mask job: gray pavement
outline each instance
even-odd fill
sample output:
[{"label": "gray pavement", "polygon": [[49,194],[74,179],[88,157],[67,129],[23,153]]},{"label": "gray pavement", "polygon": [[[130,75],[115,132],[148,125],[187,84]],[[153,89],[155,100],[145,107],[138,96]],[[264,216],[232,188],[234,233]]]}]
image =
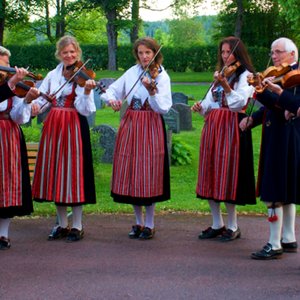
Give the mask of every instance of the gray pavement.
[{"label": "gray pavement", "polygon": [[[172,213],[156,215],[156,237],[151,241],[129,240],[127,234],[134,220],[133,215],[88,215],[84,216],[85,237],[81,242],[67,243],[63,241],[47,241],[46,238],[55,218],[39,218],[13,219],[10,229],[12,248],[6,251],[0,251],[0,300],[81,299],[249,299],[300,299],[300,253],[285,254],[281,260],[265,261],[250,260],[250,253],[261,248],[267,242],[268,232],[268,223],[266,217],[239,216],[239,224],[242,234],[242,238],[225,244],[215,240],[204,241],[197,238],[198,234],[210,224],[210,216]],[[299,238],[300,222],[297,218],[297,235]]]}]

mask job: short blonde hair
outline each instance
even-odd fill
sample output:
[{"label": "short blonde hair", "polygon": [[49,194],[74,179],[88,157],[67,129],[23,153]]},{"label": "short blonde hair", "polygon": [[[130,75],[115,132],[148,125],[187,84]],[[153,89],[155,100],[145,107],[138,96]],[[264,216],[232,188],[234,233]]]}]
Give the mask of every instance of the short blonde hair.
[{"label": "short blonde hair", "polygon": [[60,59],[60,52],[67,46],[71,44],[73,45],[76,51],[78,56],[78,60],[81,60],[82,52],[78,42],[75,37],[67,35],[62,37],[57,41],[56,46],[55,58]]}]

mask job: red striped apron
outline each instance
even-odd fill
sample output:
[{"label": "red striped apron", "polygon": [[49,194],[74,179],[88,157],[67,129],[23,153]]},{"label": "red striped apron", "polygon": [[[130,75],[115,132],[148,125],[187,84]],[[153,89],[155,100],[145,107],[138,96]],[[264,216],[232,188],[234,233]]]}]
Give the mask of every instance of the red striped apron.
[{"label": "red striped apron", "polygon": [[10,98],[6,101],[8,102],[7,109],[0,113],[0,163],[1,167],[0,176],[0,208],[13,207],[18,206],[22,206],[22,173],[20,141],[20,130],[18,125],[10,119],[9,113],[12,107],[12,98]]},{"label": "red striped apron", "polygon": [[114,156],[114,160],[112,180],[112,192],[115,194],[132,197],[147,198],[163,195],[164,154],[165,156],[164,141],[164,135],[163,126],[160,114],[153,111],[148,104],[145,109],[139,110],[128,108],[121,122],[116,141]]},{"label": "red striped apron", "polygon": [[33,198],[38,199],[52,201],[58,204],[80,204],[85,202],[84,192],[83,157],[80,121],[79,120],[78,113],[73,104],[75,97],[75,86],[74,84],[72,93],[67,96],[63,107],[56,107],[56,101],[53,102],[53,106],[50,111],[44,124],[42,135],[40,143],[32,188]]},{"label": "red striped apron", "polygon": [[197,195],[204,198],[219,200],[235,200],[236,198],[239,164],[239,138],[238,117],[238,113],[230,111],[228,108],[220,108],[211,111],[206,118],[201,137],[200,150],[199,166],[198,181],[196,191]]}]

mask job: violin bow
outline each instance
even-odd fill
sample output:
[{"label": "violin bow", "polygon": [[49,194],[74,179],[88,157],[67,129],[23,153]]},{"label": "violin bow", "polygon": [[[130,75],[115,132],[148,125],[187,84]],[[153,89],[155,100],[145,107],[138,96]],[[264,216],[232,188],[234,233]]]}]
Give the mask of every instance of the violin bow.
[{"label": "violin bow", "polygon": [[122,101],[123,103],[124,101],[132,91],[136,85],[145,74],[148,70],[151,64],[152,64],[159,53],[162,47],[162,45],[161,45],[153,57],[148,64],[144,70],[140,75],[129,91],[125,96]]},{"label": "violin bow", "polygon": [[84,62],[80,68],[78,68],[78,69],[71,77],[58,88],[55,93],[51,95],[53,97],[61,90],[63,89],[65,85],[71,82],[75,77],[85,66],[90,60],[91,59],[87,59],[85,63]]}]

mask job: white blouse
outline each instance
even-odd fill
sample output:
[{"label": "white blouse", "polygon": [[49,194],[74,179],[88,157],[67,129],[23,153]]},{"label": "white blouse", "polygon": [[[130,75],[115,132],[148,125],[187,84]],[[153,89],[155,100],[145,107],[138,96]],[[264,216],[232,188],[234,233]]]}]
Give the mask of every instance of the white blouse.
[{"label": "white blouse", "polygon": [[143,71],[141,65],[137,64],[129,69],[117,80],[110,85],[106,92],[101,95],[101,97],[107,105],[110,100],[118,100],[127,101],[129,106],[134,95],[137,98],[141,99],[142,105],[148,99],[149,104],[154,111],[161,114],[166,114],[172,106],[172,102],[171,89],[170,79],[168,75],[161,65],[162,70],[159,74],[155,79],[157,90],[156,95],[150,96],[148,91],[142,83],[140,79],[126,99],[124,99],[139,77]]},{"label": "white blouse", "polygon": [[[243,107],[247,104],[249,98],[253,95],[254,91],[254,87],[248,84],[247,77],[250,72],[246,69],[239,77],[239,81],[235,82],[233,88],[230,93],[225,93],[225,100],[228,106],[231,111],[237,112],[241,111]],[[201,114],[205,115],[207,113],[212,109],[216,109],[220,108],[219,103],[214,100],[211,90],[213,89],[211,87],[205,98],[201,103],[202,108]]]},{"label": "white blouse", "polygon": [[[12,108],[10,112],[10,116],[13,121],[18,124],[22,124],[26,123],[30,120],[31,116],[31,104],[29,104],[25,103],[23,98],[20,98],[15,96],[15,97],[11,98],[13,99]],[[6,100],[0,103],[0,111],[4,111],[7,109],[8,101]]]},{"label": "white blouse", "polygon": [[[42,92],[46,94],[53,94],[59,89],[61,85],[67,82],[62,73],[63,69],[63,65],[61,62],[55,69],[49,72],[38,89]],[[93,89],[88,96],[84,94],[84,88],[77,85],[75,91],[76,95],[74,105],[77,111],[84,116],[88,116],[97,110],[94,102]],[[68,83],[56,94],[56,98],[63,97],[69,95],[72,91],[73,83]],[[40,107],[44,106],[48,102],[42,97],[40,97],[32,102],[37,103],[41,106]]]}]

